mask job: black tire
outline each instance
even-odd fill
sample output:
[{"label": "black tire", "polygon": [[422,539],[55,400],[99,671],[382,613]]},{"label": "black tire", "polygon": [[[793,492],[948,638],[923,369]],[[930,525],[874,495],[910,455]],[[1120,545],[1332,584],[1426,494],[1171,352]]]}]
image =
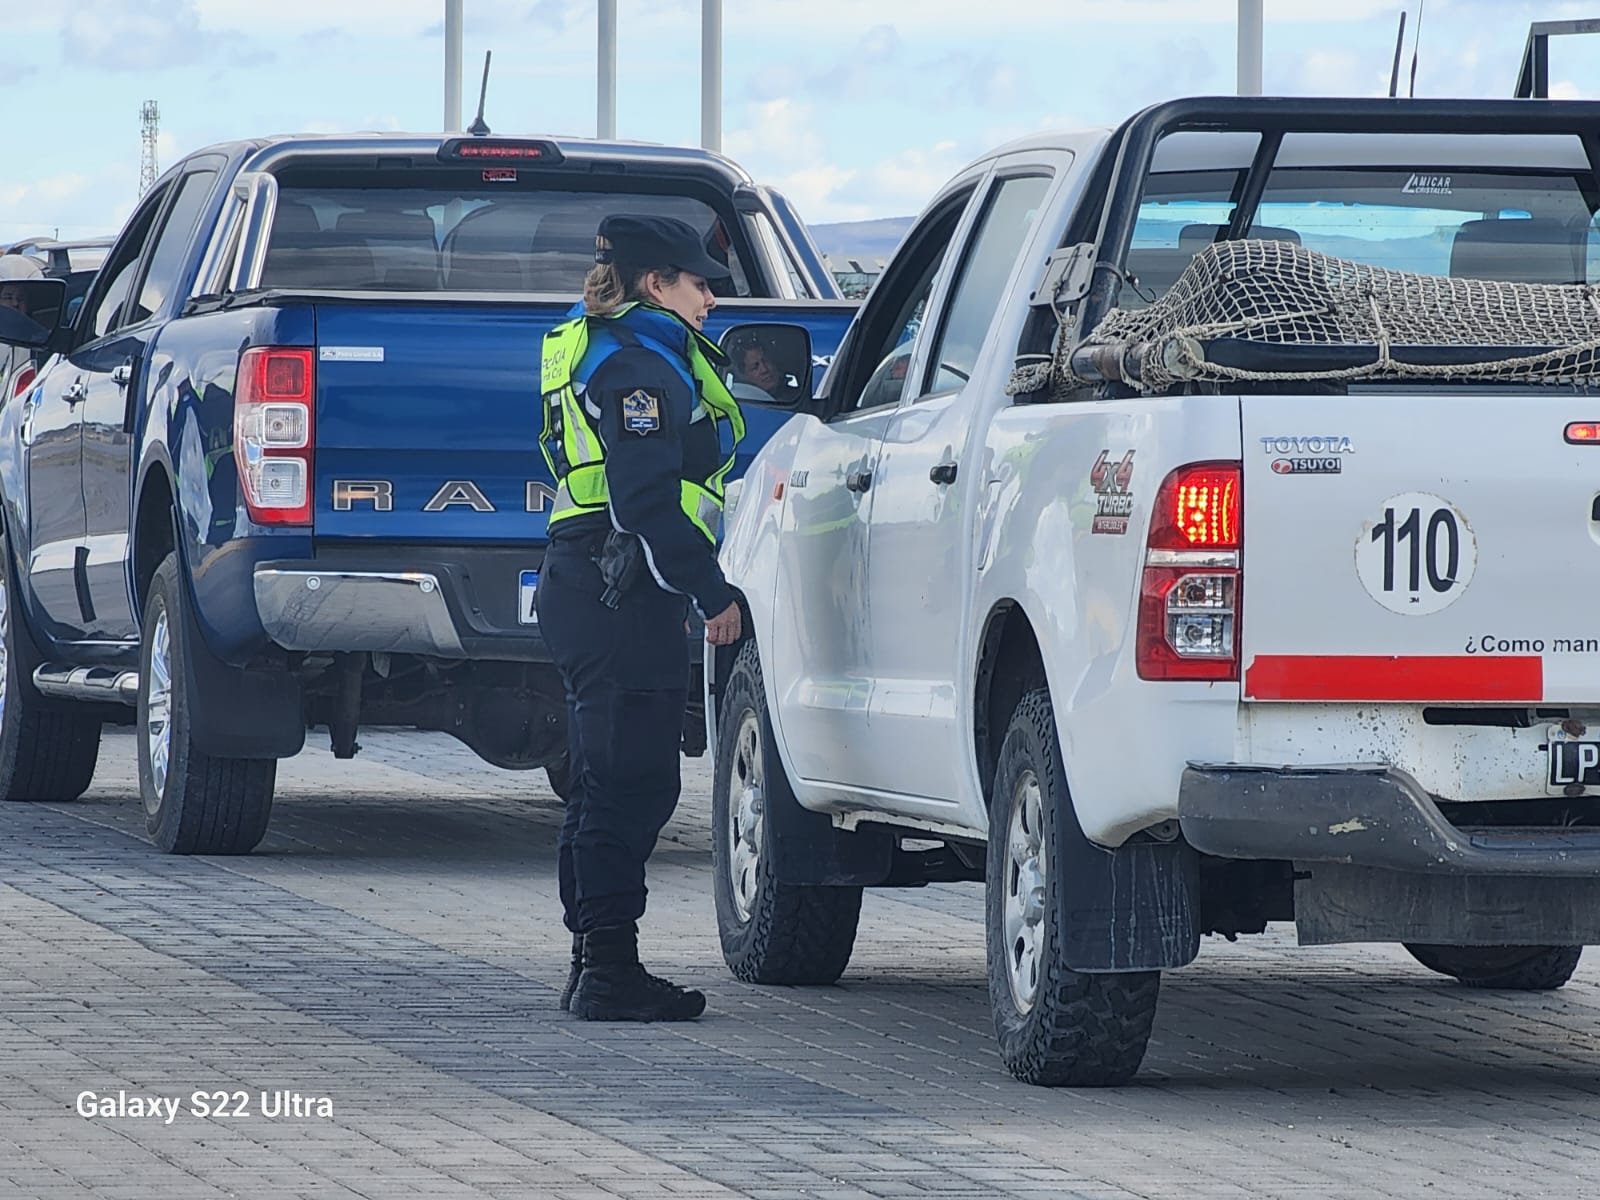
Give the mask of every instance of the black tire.
[{"label": "black tire", "polygon": [[78,799],[91,783],[96,768],[102,724],[97,717],[80,715],[61,702],[48,702],[33,688],[31,654],[22,653],[27,634],[18,625],[24,618],[17,606],[9,547],[0,535],[0,645],[4,657],[0,667],[0,798],[13,801],[68,801]]},{"label": "black tire", "polygon": [[[1001,748],[991,804],[986,877],[986,938],[990,995],[1002,1060],[1017,1080],[1043,1086],[1116,1086],[1128,1082],[1139,1069],[1152,1028],[1160,982],[1159,972],[1084,974],[1062,965],[1058,863],[1063,861],[1065,829],[1059,816],[1070,804],[1049,693],[1041,688],[1024,695],[1013,714]],[[1013,812],[1021,810],[1017,822],[1018,853],[1012,854]]]},{"label": "black tire", "polygon": [[1405,948],[1423,967],[1456,979],[1466,986],[1474,988],[1525,991],[1545,991],[1559,988],[1568,982],[1577,967],[1583,946],[1534,946],[1468,947],[1406,943]]},{"label": "black tire", "polygon": [[[139,782],[149,835],[162,850],[176,854],[245,854],[254,849],[266,832],[270,817],[277,762],[273,759],[237,759],[214,757],[204,753],[191,742],[189,712],[192,703],[220,702],[220,698],[192,697],[186,693],[184,663],[192,648],[185,644],[184,595],[176,557],[170,553],[157,569],[151,584],[143,620],[137,724]],[[165,765],[152,762],[152,725],[165,740]],[[161,686],[165,687],[166,704],[160,704]]]},{"label": "black tire", "polygon": [[570,757],[565,752],[561,758],[546,765],[544,768],[550,788],[565,805],[570,799],[572,788],[572,778]]},{"label": "black tire", "polygon": [[[863,888],[847,886],[807,886],[780,882],[775,875],[769,822],[759,816],[768,804],[797,804],[775,747],[756,645],[748,640],[740,651],[724,691],[718,723],[712,814],[716,912],[723,956],[734,976],[749,983],[818,985],[834,983],[847,967],[856,936]],[[736,803],[743,830],[753,830],[754,848],[735,831]],[[744,843],[744,853],[736,851],[735,839]],[[736,893],[735,873],[744,883]]]}]

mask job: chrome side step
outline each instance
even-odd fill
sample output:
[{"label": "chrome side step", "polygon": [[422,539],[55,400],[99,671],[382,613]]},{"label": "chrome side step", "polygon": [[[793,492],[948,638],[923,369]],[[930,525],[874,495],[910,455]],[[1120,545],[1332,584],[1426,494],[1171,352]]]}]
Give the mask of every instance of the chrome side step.
[{"label": "chrome side step", "polygon": [[136,705],[138,696],[139,678],[137,671],[104,666],[84,667],[46,663],[38,667],[33,674],[34,687],[42,694],[57,698],[104,703],[110,702]]}]

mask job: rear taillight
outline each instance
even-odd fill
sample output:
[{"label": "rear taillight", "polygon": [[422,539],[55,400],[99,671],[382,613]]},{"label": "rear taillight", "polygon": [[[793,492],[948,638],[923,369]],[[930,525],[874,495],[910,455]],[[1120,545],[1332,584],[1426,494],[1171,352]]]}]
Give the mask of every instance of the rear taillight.
[{"label": "rear taillight", "polygon": [[1148,680],[1237,680],[1239,676],[1239,627],[1242,584],[1241,463],[1213,462],[1183,466],[1167,476],[1157,493],[1151,520],[1139,607],[1136,658],[1139,677]]},{"label": "rear taillight", "polygon": [[253,347],[244,351],[240,360],[234,414],[234,453],[245,503],[251,520],[261,525],[309,525],[312,520],[311,485],[313,432],[314,362],[312,349],[296,347]]}]

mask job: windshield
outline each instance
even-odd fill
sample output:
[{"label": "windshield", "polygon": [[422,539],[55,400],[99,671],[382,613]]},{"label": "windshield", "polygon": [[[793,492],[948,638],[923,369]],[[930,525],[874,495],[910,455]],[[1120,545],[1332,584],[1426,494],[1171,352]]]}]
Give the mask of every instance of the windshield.
[{"label": "windshield", "polygon": [[712,281],[718,295],[749,295],[750,289],[737,235],[712,206],[692,196],[659,194],[643,190],[521,189],[516,184],[436,187],[372,187],[318,186],[284,177],[280,188],[261,282],[262,286],[354,290],[560,293],[576,298],[594,261],[595,233],[603,217],[614,212],[675,217],[703,232],[709,253],[728,262],[732,279]]},{"label": "windshield", "polygon": [[[1433,275],[1558,284],[1589,283],[1600,279],[1600,255],[1596,254],[1594,213],[1597,205],[1593,176],[1585,172],[1432,168],[1422,171],[1383,167],[1287,167],[1272,170],[1247,237],[1294,242],[1315,251],[1377,267]],[[1170,287],[1195,253],[1225,229],[1243,185],[1241,170],[1156,173],[1148,180],[1127,263],[1140,288],[1124,290],[1120,305],[1133,308]]]}]

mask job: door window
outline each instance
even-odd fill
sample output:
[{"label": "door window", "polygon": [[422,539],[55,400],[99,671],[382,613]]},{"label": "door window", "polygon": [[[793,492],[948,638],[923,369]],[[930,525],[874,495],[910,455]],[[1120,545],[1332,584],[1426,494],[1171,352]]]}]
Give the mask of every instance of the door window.
[{"label": "door window", "polygon": [[905,390],[909,368],[935,280],[949,250],[961,218],[972,193],[968,191],[950,199],[945,209],[922,225],[914,240],[900,250],[877,286],[872,297],[851,335],[852,346],[848,365],[849,377],[840,380],[843,412],[859,411],[898,403]]},{"label": "door window", "polygon": [[178,281],[186,260],[186,252],[202,211],[212,191],[216,176],[215,171],[196,171],[185,176],[148,259],[148,265],[136,301],[119,324],[126,325],[146,320],[157,312]]},{"label": "door window", "polygon": [[938,337],[929,356],[924,394],[957,390],[969,380],[994,316],[1000,309],[1008,281],[1050,185],[1049,176],[1033,175],[1002,179],[991,193],[978,226],[968,241],[969,248],[945,308]]},{"label": "door window", "polygon": [[168,190],[163,188],[149,196],[136,214],[128,230],[101,271],[100,278],[104,282],[95,286],[86,302],[86,310],[78,326],[82,340],[91,340],[103,337],[124,323],[120,317],[136,274],[140,255]]}]

